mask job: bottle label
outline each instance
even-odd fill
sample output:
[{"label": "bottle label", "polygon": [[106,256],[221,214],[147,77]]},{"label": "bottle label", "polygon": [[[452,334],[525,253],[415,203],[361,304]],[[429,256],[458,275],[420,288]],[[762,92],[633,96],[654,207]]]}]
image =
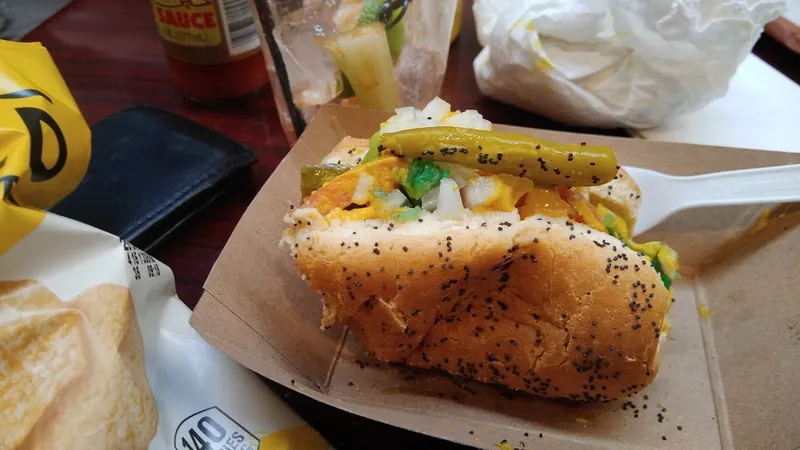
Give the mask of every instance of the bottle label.
[{"label": "bottle label", "polygon": [[152,0],[155,17],[161,35],[164,40],[179,45],[193,47],[216,47],[222,43],[222,35],[219,24],[219,18],[214,3],[210,0]]},{"label": "bottle label", "polygon": [[222,0],[220,3],[220,8],[222,19],[224,25],[228,49],[231,56],[236,56],[250,51],[259,47],[260,41],[253,13],[250,7],[249,0]]}]

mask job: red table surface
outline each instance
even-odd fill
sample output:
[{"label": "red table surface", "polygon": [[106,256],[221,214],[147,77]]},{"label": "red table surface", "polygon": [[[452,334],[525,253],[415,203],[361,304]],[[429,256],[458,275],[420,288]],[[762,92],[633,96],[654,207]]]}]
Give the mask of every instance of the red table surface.
[{"label": "red table surface", "polygon": [[[251,147],[260,159],[242,184],[182,226],[178,232],[153,252],[154,256],[171,267],[175,275],[179,297],[192,308],[199,298],[206,277],[246,207],[289,149],[278,120],[271,92],[267,91],[261,99],[243,108],[234,110],[208,110],[182,99],[173,85],[148,0],[77,0],[23,39],[41,42],[48,48],[88,122],[92,124],[115,112],[133,105],[148,104],[178,113],[219,131]],[[441,96],[458,109],[477,109],[491,122],[541,128],[579,131],[603,134],[626,135],[623,130],[577,129],[482,97],[475,82],[472,62],[480,49],[476,39],[470,0],[465,0],[462,34],[451,49],[445,81]],[[359,418],[320,404],[272,384],[296,410],[340,449],[351,448],[464,448]],[[800,57],[764,36],[753,52],[797,82],[800,78]],[[345,431],[358,426],[358,435]]]}]

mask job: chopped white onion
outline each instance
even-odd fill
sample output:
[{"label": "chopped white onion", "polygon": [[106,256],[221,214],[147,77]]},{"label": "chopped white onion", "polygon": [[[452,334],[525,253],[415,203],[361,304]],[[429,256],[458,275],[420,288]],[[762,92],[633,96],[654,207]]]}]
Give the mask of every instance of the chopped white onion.
[{"label": "chopped white onion", "polygon": [[436,187],[424,193],[421,198],[422,208],[430,212],[434,212],[437,208],[438,203],[439,187]]},{"label": "chopped white onion", "polygon": [[439,124],[422,116],[420,111],[416,110],[412,107],[404,107],[396,109],[397,114],[389,118],[386,123],[380,128],[381,133],[387,133],[405,130],[435,126]]},{"label": "chopped white onion", "polygon": [[394,189],[394,190],[387,194],[387,196],[382,198],[379,204],[379,208],[384,211],[392,211],[398,208],[404,204],[407,200],[406,196],[398,189]]},{"label": "chopped white onion", "polygon": [[461,190],[467,183],[470,180],[478,177],[478,173],[474,170],[458,164],[449,164],[449,178],[453,179]]},{"label": "chopped white onion", "polygon": [[422,110],[418,110],[413,107],[407,107],[397,108],[394,115],[387,120],[380,130],[381,134],[411,129],[440,126],[444,125],[485,130],[491,129],[491,123],[484,119],[476,110],[469,110],[462,112],[456,112],[451,115],[450,106],[447,102],[437,97],[432,100]]},{"label": "chopped white onion", "polygon": [[446,114],[450,112],[450,104],[438,97],[436,97],[427,104],[421,112],[421,115],[426,118],[436,121],[440,121]]},{"label": "chopped white onion", "polygon": [[443,125],[468,128],[482,130],[489,130],[491,127],[491,123],[483,118],[481,114],[474,110],[467,110],[457,114],[446,117],[441,121]]},{"label": "chopped white onion", "polygon": [[391,117],[389,120],[401,118],[412,118],[415,116],[416,110],[413,106],[408,106],[406,107],[401,107],[395,109],[396,116]]},{"label": "chopped white onion", "polygon": [[355,189],[352,197],[350,202],[360,205],[364,205],[369,199],[369,193],[375,178],[363,172],[360,176]]},{"label": "chopped white onion", "polygon": [[436,215],[442,219],[457,219],[462,217],[464,210],[459,190],[457,185],[451,178],[443,178],[440,183],[438,197],[438,206],[436,210]]},{"label": "chopped white onion", "polygon": [[493,177],[487,176],[473,178],[467,182],[462,191],[462,196],[464,204],[467,208],[472,208],[486,204],[496,195],[497,189],[496,181]]}]

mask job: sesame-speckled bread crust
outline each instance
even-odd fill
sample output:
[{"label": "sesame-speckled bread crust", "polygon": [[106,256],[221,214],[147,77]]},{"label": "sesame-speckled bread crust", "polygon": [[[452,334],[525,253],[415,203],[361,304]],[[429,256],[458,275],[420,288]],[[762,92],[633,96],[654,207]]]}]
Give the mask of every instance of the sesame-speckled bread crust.
[{"label": "sesame-speckled bread crust", "polygon": [[630,229],[634,228],[638,211],[641,205],[641,192],[639,187],[629,173],[620,167],[616,176],[608,183],[602,185],[586,187],[579,187],[575,188],[594,204],[602,204],[621,217],[627,222]]},{"label": "sesame-speckled bread crust", "polygon": [[348,136],[341,140],[331,152],[323,158],[322,163],[332,164],[355,165],[359,164],[366,153],[368,149],[369,143],[369,139],[355,138]]},{"label": "sesame-speckled bread crust", "polygon": [[323,293],[325,308],[324,326],[340,321],[350,327],[370,351],[381,360],[403,362],[412,366],[441,369],[456,375],[545,396],[587,400],[611,400],[646,387],[658,371],[659,337],[670,298],[653,265],[614,237],[568,220],[536,216],[520,221],[516,212],[481,215],[468,212],[464,221],[440,221],[426,212],[419,221],[397,224],[376,220],[327,223],[315,210],[295,209],[287,217],[290,231],[287,236],[297,267],[314,289]]}]

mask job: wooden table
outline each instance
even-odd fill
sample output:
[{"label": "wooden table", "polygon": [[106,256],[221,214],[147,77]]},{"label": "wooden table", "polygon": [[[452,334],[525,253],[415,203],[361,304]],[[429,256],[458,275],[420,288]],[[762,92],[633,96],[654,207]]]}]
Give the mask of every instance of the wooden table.
[{"label": "wooden table", "polygon": [[[247,144],[258,154],[259,161],[241,185],[185,224],[179,232],[152,253],[171,267],[175,275],[179,297],[190,307],[194,307],[202,291],[202,285],[237,222],[254,196],[289,149],[278,120],[271,92],[243,109],[220,111],[203,109],[182,99],[173,86],[148,0],[75,0],[75,2],[24,39],[28,41],[39,41],[47,46],[88,122],[92,124],[115,112],[132,105],[148,104],[179,113]],[[451,49],[442,97],[458,109],[478,109],[489,121],[523,126],[618,135],[625,135],[624,130],[599,130],[571,128],[524,111],[481,97],[475,81],[471,63],[479,50],[475,34],[470,0],[465,1],[462,35]],[[361,418],[318,403],[275,384],[269,383],[307,420],[320,431],[339,449],[360,448],[435,448],[443,450],[465,447],[426,437]],[[768,38],[762,38],[754,52],[798,83],[800,79],[800,56],[792,53]],[[348,430],[359,430],[356,436]]]}]

